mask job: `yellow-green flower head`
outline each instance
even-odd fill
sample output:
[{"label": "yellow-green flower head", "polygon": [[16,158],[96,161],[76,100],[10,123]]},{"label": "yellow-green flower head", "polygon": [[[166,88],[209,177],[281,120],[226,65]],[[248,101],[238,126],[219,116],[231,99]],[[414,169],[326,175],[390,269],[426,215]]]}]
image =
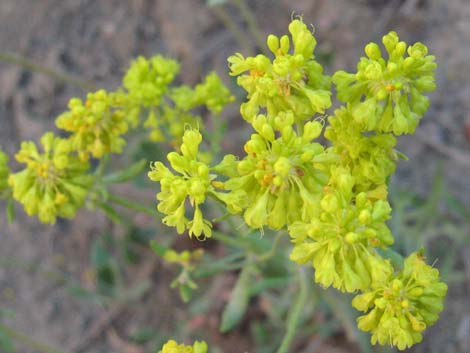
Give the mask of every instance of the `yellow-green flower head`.
[{"label": "yellow-green flower head", "polygon": [[[198,130],[189,129],[184,132],[181,148],[181,154],[174,152],[169,153],[167,157],[173,170],[176,174],[169,170],[162,162],[154,162],[148,175],[151,180],[161,183],[161,191],[156,195],[159,202],[157,209],[166,215],[163,220],[166,225],[176,227],[178,233],[182,233],[188,228],[190,238],[193,234],[198,238],[211,236],[211,222],[205,219],[199,206],[205,202],[207,195],[211,195],[225,203],[229,211],[233,213],[240,212],[244,197],[241,191],[225,193],[223,183],[215,181],[216,175],[211,173],[211,169],[206,163],[199,161],[199,145],[203,139]],[[191,221],[186,217],[186,200],[195,210]]]},{"label": "yellow-green flower head", "polygon": [[8,167],[8,157],[0,148],[0,197],[3,195],[4,191],[8,189],[9,187],[8,182],[8,178],[10,174],[10,171]]},{"label": "yellow-green flower head", "polygon": [[372,283],[371,289],[355,297],[352,303],[355,308],[368,313],[358,318],[358,327],[364,331],[372,332],[371,340],[372,344],[378,343],[382,345],[388,344],[396,346],[402,350],[422,341],[422,332],[436,321],[443,308],[443,303],[447,290],[447,285],[440,281],[438,270],[426,264],[423,257],[419,252],[414,252],[405,260],[403,271],[389,275],[386,281]]},{"label": "yellow-green flower head", "polygon": [[78,152],[82,160],[87,160],[90,155],[94,158],[100,158],[109,153],[121,153],[125,141],[121,136],[126,133],[128,129],[128,125],[124,111],[120,109],[116,100],[117,97],[103,90],[99,90],[93,93],[89,93],[85,102],[77,98],[71,99],[68,106],[69,110],[60,115],[56,121],[56,126],[61,129],[70,132],[69,140],[72,148]]},{"label": "yellow-green flower head", "polygon": [[[240,110],[243,117],[250,122],[259,112],[261,108],[265,108],[269,118],[276,116],[281,112],[292,111],[297,122],[307,119],[318,113],[322,113],[331,105],[330,92],[330,80],[328,76],[323,75],[323,70],[320,64],[314,60],[313,52],[316,45],[316,41],[313,35],[301,19],[294,19],[289,26],[290,37],[284,34],[280,39],[274,35],[268,36],[267,43],[274,56],[274,61],[263,55],[245,58],[239,53],[228,58],[232,76],[238,76],[237,83],[247,91],[248,102],[242,104]],[[294,50],[290,52],[291,41]]]},{"label": "yellow-green flower head", "polygon": [[206,106],[211,113],[216,114],[222,111],[227,104],[234,101],[235,97],[231,95],[230,91],[224,84],[216,72],[212,71],[207,75],[202,83],[196,85],[193,89],[188,86],[184,85],[179,86],[170,90],[169,95],[170,100],[173,101],[176,109],[185,112],[199,106]]},{"label": "yellow-green flower head", "polygon": [[247,156],[237,164],[238,176],[230,179],[226,184],[231,190],[243,190],[247,195],[249,207],[244,210],[244,220],[250,227],[260,228],[266,225],[274,229],[279,229],[290,223],[301,220],[308,221],[315,213],[319,206],[321,190],[327,181],[324,164],[331,157],[324,153],[323,145],[311,141],[320,135],[322,128],[321,124],[315,120],[303,124],[303,133],[299,134],[292,128],[293,116],[290,121],[278,120],[277,129],[281,131],[277,139],[274,130],[264,115],[258,115],[253,121],[253,125],[257,133],[252,135],[244,147]]},{"label": "yellow-green flower head", "polygon": [[194,129],[204,127],[203,122],[200,116],[195,115],[188,111],[184,111],[166,104],[162,104],[160,111],[158,112],[151,110],[143,126],[150,130],[149,135],[150,140],[157,142],[162,142],[170,139],[172,145],[176,147],[181,144],[181,140],[186,127],[190,127]]},{"label": "yellow-green flower head", "polygon": [[205,77],[204,81],[200,84],[196,85],[194,92],[195,93],[194,98],[196,105],[205,105],[210,112],[214,114],[220,113],[227,104],[233,102],[235,98],[224,84],[220,78],[214,70]]},{"label": "yellow-green flower head", "polygon": [[131,98],[141,105],[147,108],[159,105],[163,96],[167,91],[167,87],[174,79],[179,70],[179,64],[174,60],[158,55],[148,59],[140,57],[133,61],[123,80],[123,85],[128,91]]},{"label": "yellow-green flower head", "polygon": [[325,137],[333,143],[333,150],[341,159],[341,164],[349,169],[354,177],[356,188],[360,191],[367,191],[379,185],[384,185],[387,179],[395,170],[398,157],[396,152],[393,148],[396,144],[396,138],[390,134],[376,134],[365,136],[358,125],[354,123],[354,121],[349,109],[343,107],[336,110],[334,115],[328,118],[329,124],[325,130]]},{"label": "yellow-green flower head", "polygon": [[186,85],[182,85],[168,90],[167,94],[158,109],[151,109],[143,127],[150,128],[149,138],[156,142],[167,140],[166,135],[170,135],[172,139],[171,143],[176,146],[180,144],[186,126],[193,128],[203,128],[203,122],[200,116],[194,114],[190,111],[201,106],[206,106],[209,111],[214,114],[218,113],[223,109],[225,105],[234,100],[234,98],[215,72],[211,72],[205,79],[203,83],[196,85],[194,89]]},{"label": "yellow-green flower head", "polygon": [[55,223],[57,217],[72,218],[82,204],[93,182],[92,176],[85,174],[89,167],[88,163],[81,161],[71,150],[70,142],[55,136],[49,132],[42,136],[40,141],[43,147],[43,153],[39,152],[35,143],[31,141],[22,142],[20,151],[15,156],[17,161],[26,165],[25,169],[17,173],[11,174],[9,178],[9,183],[13,190],[13,197],[23,205],[27,215],[38,215],[40,221],[44,223]]},{"label": "yellow-green flower head", "polygon": [[195,341],[192,346],[188,345],[180,344],[173,340],[169,340],[164,344],[162,348],[158,353],[208,353],[208,348],[207,343],[203,341]]},{"label": "yellow-green flower head", "polygon": [[429,104],[429,99],[422,93],[433,91],[435,87],[434,79],[435,57],[429,54],[426,46],[419,42],[407,47],[407,43],[400,40],[395,32],[391,32],[384,36],[382,40],[388,55],[387,59],[383,58],[380,48],[376,43],[369,43],[365,48],[366,57],[362,57],[357,67],[357,73],[348,73],[344,71],[338,71],[333,77],[333,82],[337,85],[338,99],[351,105],[351,110],[355,120],[365,130],[375,130],[379,132],[392,132],[397,135],[405,133],[413,133],[420,119],[427,109]]},{"label": "yellow-green flower head", "polygon": [[385,222],[390,217],[391,209],[388,203],[382,200],[371,201],[363,191],[357,195],[353,192],[354,184],[354,179],[345,168],[333,168],[332,176],[320,202],[321,209],[307,222],[295,222],[289,226],[289,233],[295,245],[290,257],[292,261],[301,264],[311,262],[315,270],[315,281],[326,287],[332,286],[342,291],[350,292],[367,289],[370,284],[382,279],[392,272],[391,264],[379,257],[374,248],[387,246],[393,243],[393,238]]}]

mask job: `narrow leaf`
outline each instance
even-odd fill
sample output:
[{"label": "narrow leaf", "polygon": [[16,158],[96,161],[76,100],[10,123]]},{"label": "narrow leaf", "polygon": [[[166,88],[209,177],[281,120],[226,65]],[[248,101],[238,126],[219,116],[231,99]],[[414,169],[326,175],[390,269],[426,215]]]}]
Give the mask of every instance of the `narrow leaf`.
[{"label": "narrow leaf", "polygon": [[230,299],[224,310],[222,317],[222,322],[220,328],[220,332],[225,333],[233,329],[237,325],[238,325],[244,316],[247,309],[250,297],[249,294],[250,279],[252,270],[252,266],[245,266],[242,270],[236,283],[232,291]]}]

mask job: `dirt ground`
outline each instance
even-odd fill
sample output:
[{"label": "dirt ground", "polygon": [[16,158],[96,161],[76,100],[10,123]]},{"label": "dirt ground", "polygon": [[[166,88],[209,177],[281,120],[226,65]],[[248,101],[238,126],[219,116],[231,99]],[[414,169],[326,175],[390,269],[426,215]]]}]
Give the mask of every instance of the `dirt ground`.
[{"label": "dirt ground", "polygon": [[[394,181],[400,188],[426,195],[431,186],[437,166],[443,166],[445,182],[450,194],[470,208],[470,11],[470,1],[466,0],[246,0],[257,21],[261,36],[284,33],[293,13],[302,14],[305,22],[314,24],[318,43],[317,51],[330,73],[339,68],[353,69],[364,45],[393,29],[407,42],[423,41],[438,58],[437,89],[431,96],[431,106],[415,136],[400,138],[399,149],[410,157],[410,161],[400,163]],[[256,53],[258,45],[254,36],[246,36],[243,43],[237,39],[217,11],[206,6],[204,0],[0,0],[0,51],[18,54],[42,65],[78,77],[96,87],[116,88],[131,59],[139,55],[149,56],[157,52],[177,58],[182,62],[181,82],[193,84],[214,67],[229,85],[226,58],[234,52]],[[136,327],[147,325],[165,333],[175,322],[185,324],[184,308],[174,292],[164,286],[171,274],[166,268],[155,273],[155,264],[149,252],[144,265],[135,267],[135,278],[150,276],[154,281],[151,290],[143,295],[134,309],[114,307],[110,312],[92,302],[76,299],[64,289],[64,276],[79,281],[86,286],[91,281],[87,276],[90,243],[110,226],[103,216],[83,210],[72,222],[61,222],[52,227],[40,225],[36,219],[25,217],[18,207],[18,221],[8,226],[0,203],[0,308],[10,308],[16,316],[4,319],[11,325],[41,341],[75,352],[142,352],[141,348],[123,338]],[[53,128],[54,119],[64,110],[70,97],[85,95],[83,88],[28,70],[21,66],[0,61],[0,145],[10,154],[15,153],[21,140],[38,138],[45,131]],[[467,279],[452,286],[442,318],[425,336],[424,342],[409,351],[433,353],[465,353],[470,348],[470,248],[467,242],[456,255]],[[214,334],[214,338],[228,353],[249,350],[250,341],[242,332],[226,335]],[[235,5],[227,5],[225,9],[231,20],[246,31],[246,25]],[[348,352],[347,343],[338,348],[325,342],[316,352]],[[224,148],[236,147],[240,132],[234,129]],[[229,109],[226,117],[236,128],[238,116],[236,109]],[[213,317],[205,323],[208,329],[216,329]],[[29,348],[20,346],[19,352],[35,352]],[[149,222],[144,216],[139,222]]]}]

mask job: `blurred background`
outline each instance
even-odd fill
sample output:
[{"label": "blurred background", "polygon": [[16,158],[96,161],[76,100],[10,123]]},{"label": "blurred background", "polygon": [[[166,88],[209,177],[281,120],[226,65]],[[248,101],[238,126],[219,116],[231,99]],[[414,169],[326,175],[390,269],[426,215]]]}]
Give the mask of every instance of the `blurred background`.
[{"label": "blurred background", "polygon": [[[70,98],[98,88],[116,89],[131,60],[139,55],[150,56],[158,53],[178,59],[181,63],[180,82],[193,85],[212,69],[216,70],[240,101],[244,96],[227,73],[226,57],[236,52],[252,55],[263,50],[266,34],[285,34],[292,15],[302,15],[304,22],[312,24],[318,43],[316,55],[329,75],[339,69],[353,70],[367,42],[378,41],[391,29],[408,43],[423,41],[437,58],[437,89],[431,96],[431,105],[415,135],[400,137],[398,149],[411,159],[399,162],[391,187],[391,200],[395,215],[389,224],[397,238],[396,250],[407,254],[424,245],[427,249],[428,260],[440,269],[450,288],[444,312],[437,324],[426,332],[423,343],[409,350],[413,352],[464,353],[470,350],[470,0],[252,0],[0,0],[0,146],[12,156],[22,140],[37,138],[54,127],[54,119],[65,109]],[[0,205],[0,321],[39,342],[62,348],[64,352],[115,352],[132,353],[149,352],[170,337],[207,339],[213,348],[212,353],[274,352],[270,344],[281,331],[270,313],[277,304],[270,295],[255,297],[241,325],[226,335],[218,333],[220,315],[238,273],[227,273],[200,284],[199,299],[185,305],[169,286],[175,270],[163,264],[145,247],[146,239],[160,234],[142,234],[151,221],[149,216],[135,215],[133,221],[140,231],[114,228],[103,215],[84,210],[73,220],[43,227],[35,218],[27,218],[18,206],[16,223],[8,225],[4,213],[5,205]],[[354,317],[346,308],[351,298],[339,299],[337,304],[320,299],[311,316],[293,347],[293,352],[392,352],[386,348],[370,348],[355,328]],[[250,130],[240,122],[237,104],[227,107],[222,116],[232,128],[222,148],[236,151]],[[151,204],[155,194],[122,185],[121,192]],[[112,276],[113,285],[120,289],[111,294],[99,289],[100,277]],[[47,352],[39,346],[16,344],[13,352]],[[131,256],[130,264],[123,268],[121,246],[126,246],[124,254]],[[192,245],[178,238],[180,249]],[[209,245],[209,250],[218,253],[218,245]],[[156,150],[154,160],[162,154]],[[113,238],[126,240],[118,243]]]}]

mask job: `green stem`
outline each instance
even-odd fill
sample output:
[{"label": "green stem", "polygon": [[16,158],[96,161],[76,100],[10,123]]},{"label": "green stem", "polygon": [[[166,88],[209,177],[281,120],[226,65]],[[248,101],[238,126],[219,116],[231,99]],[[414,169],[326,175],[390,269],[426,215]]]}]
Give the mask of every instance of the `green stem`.
[{"label": "green stem", "polygon": [[212,234],[214,238],[214,239],[218,240],[228,245],[233,246],[239,248],[246,248],[245,244],[244,244],[237,238],[226,235],[224,233],[212,230]]},{"label": "green stem", "polygon": [[221,141],[223,137],[222,124],[222,122],[219,115],[211,114],[212,126],[212,130],[209,137],[209,141],[211,150],[216,160],[219,160],[221,152]]},{"label": "green stem", "polygon": [[109,194],[109,201],[121,206],[132,210],[150,215],[155,217],[157,216],[157,212],[153,208],[136,203],[125,198],[120,197],[112,194]]},{"label": "green stem", "polygon": [[227,12],[222,5],[216,5],[212,7],[213,11],[218,18],[223,24],[232,34],[238,43],[240,47],[247,55],[252,52],[252,48],[250,44],[249,46],[246,40],[245,41],[246,36],[239,28],[238,26],[232,18]]},{"label": "green stem", "polygon": [[281,240],[284,233],[279,231],[275,238],[272,246],[270,250],[256,257],[255,262],[260,263],[260,262],[264,262],[272,258],[276,253]]},{"label": "green stem", "polygon": [[265,37],[260,31],[256,19],[253,15],[253,13],[247,5],[245,0],[234,0],[235,5],[237,6],[239,10],[241,15],[246,22],[249,30],[258,48],[263,51],[264,55],[268,55],[272,54],[268,51],[265,41]]},{"label": "green stem", "polygon": [[304,126],[304,125],[299,122],[294,123],[296,124],[297,132],[298,135],[302,135],[303,134]]},{"label": "green stem", "polygon": [[4,325],[0,323],[0,331],[3,331],[9,336],[17,341],[27,345],[35,350],[46,353],[69,353],[62,350],[51,346],[45,343],[37,341],[34,339],[10,327]]},{"label": "green stem", "polygon": [[307,298],[307,280],[305,270],[303,267],[299,267],[298,271],[299,293],[291,310],[288,317],[287,324],[287,329],[277,353],[289,353],[289,348],[295,336],[298,327],[300,322],[302,310],[304,308]]},{"label": "green stem", "polygon": [[102,177],[107,166],[109,162],[109,155],[105,155],[100,159],[97,167],[95,171],[95,176],[96,174],[97,179],[101,180],[101,176]]},{"label": "green stem", "polygon": [[21,66],[26,69],[31,71],[40,73],[62,82],[77,86],[87,91],[91,91],[95,89],[94,84],[88,81],[83,80],[70,75],[38,64],[33,61],[23,57],[13,54],[5,52],[0,51],[0,61],[1,61]]},{"label": "green stem", "polygon": [[222,272],[226,272],[231,271],[238,270],[244,267],[247,263],[247,262],[243,260],[238,262],[228,263],[222,266],[216,267],[210,266],[208,265],[197,269],[197,272],[194,272],[194,277],[197,278],[203,278],[211,276],[213,276]]}]

